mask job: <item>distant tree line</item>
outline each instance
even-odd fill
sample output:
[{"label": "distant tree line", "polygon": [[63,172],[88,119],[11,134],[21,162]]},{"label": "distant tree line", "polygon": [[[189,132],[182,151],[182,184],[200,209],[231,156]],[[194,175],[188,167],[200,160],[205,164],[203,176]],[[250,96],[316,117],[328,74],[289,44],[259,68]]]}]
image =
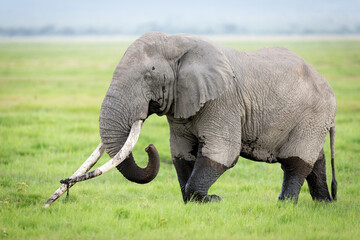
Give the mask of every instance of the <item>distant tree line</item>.
[{"label": "distant tree line", "polygon": [[91,28],[93,27],[85,28],[59,27],[52,25],[39,28],[21,27],[0,27],[0,36],[7,37],[16,36],[71,36],[94,35],[92,36],[101,35],[138,35],[152,31],[159,31],[169,33],[185,33],[209,35],[287,35],[321,35],[332,34],[336,35],[353,34],[360,34],[360,24],[350,27],[342,25],[339,26],[323,27],[289,26],[281,28],[257,29],[252,29],[230,23],[228,24],[222,24],[217,26],[199,27],[194,26],[180,27],[164,25],[160,25],[155,23],[148,23],[129,29]]}]

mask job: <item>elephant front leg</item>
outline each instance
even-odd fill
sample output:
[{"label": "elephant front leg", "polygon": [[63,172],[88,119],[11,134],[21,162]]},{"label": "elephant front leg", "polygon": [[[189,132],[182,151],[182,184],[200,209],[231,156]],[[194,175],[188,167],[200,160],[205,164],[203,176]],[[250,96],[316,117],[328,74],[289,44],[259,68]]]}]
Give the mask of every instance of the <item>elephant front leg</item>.
[{"label": "elephant front leg", "polygon": [[229,168],[208,158],[203,156],[197,158],[195,163],[194,168],[191,175],[186,184],[185,189],[185,196],[184,200],[186,204],[189,201],[207,202],[212,201],[220,201],[221,199],[218,195],[208,195],[208,191],[211,186],[221,175],[223,173]]},{"label": "elephant front leg", "polygon": [[[240,137],[231,139],[229,137],[240,136],[237,134],[227,135],[228,137],[222,137],[223,133],[220,128],[216,128],[214,132],[209,132],[210,127],[205,128],[205,130],[200,128],[199,132],[201,137],[199,137],[199,144],[197,157],[195,163],[194,168],[188,181],[185,188],[185,202],[192,201],[204,202],[215,201],[221,201],[220,197],[216,195],[209,195],[208,190],[224,172],[235,165],[239,156],[241,150]],[[202,127],[210,126],[205,123]]]},{"label": "elephant front leg", "polygon": [[175,122],[170,118],[168,117],[170,128],[170,142],[172,158],[177,174],[184,202],[185,200],[185,188],[186,184],[192,173],[197,155],[198,149],[198,140],[186,127],[186,121],[182,122]]},{"label": "elephant front leg", "polygon": [[184,202],[185,201],[186,203],[185,187],[187,182],[190,177],[193,170],[195,161],[188,161],[183,158],[179,156],[173,158],[173,163],[175,167],[177,173],[178,179],[180,186]]},{"label": "elephant front leg", "polygon": [[[240,121],[238,124],[239,126],[232,124],[232,128],[219,128],[218,126],[222,124],[226,124],[227,119],[224,119],[217,116],[208,116],[207,118],[201,119],[193,119],[192,125],[187,122],[180,124],[178,119],[176,123],[168,117],[170,125],[170,141],[173,160],[177,172],[180,185],[183,195],[184,202],[193,201],[198,201],[205,202],[222,200],[217,195],[208,195],[208,190],[223,173],[228,169],[234,166],[239,156],[241,149],[241,138]],[[221,120],[221,123],[214,123],[215,120]],[[191,127],[191,134],[187,127]]]}]

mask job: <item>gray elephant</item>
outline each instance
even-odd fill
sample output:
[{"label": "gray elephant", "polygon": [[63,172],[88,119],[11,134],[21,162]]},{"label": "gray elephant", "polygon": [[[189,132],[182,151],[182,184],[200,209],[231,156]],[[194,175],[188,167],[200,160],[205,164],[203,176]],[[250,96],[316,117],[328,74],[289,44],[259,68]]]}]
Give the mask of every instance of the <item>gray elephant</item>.
[{"label": "gray elephant", "polygon": [[[136,120],[145,120],[150,114],[166,115],[170,128],[170,142],[172,158],[177,174],[184,201],[220,201],[218,195],[208,195],[208,189],[225,171],[235,165],[239,156],[252,160],[270,163],[280,163],[284,172],[282,189],[279,200],[290,199],[296,202],[302,185],[306,179],[313,199],[327,201],[336,200],[336,181],[334,171],[334,147],[336,100],[333,92],[327,81],[315,70],[301,58],[287,49],[279,47],[270,47],[250,52],[241,52],[196,36],[181,34],[171,35],[153,32],[142,36],[129,47],[114,72],[113,78],[102,105],[100,116],[100,134],[105,150],[114,159],[128,138],[131,127]],[[147,150],[149,155],[149,164],[145,169],[139,168],[130,153],[122,160],[112,164],[129,180],[140,183],[149,182],[155,177],[159,168],[159,158],[155,147],[151,145]],[[330,196],[326,181],[325,157],[323,147],[328,132],[330,132],[332,173],[332,197]],[[103,170],[95,170],[82,176],[63,180],[67,185],[102,174]]]}]

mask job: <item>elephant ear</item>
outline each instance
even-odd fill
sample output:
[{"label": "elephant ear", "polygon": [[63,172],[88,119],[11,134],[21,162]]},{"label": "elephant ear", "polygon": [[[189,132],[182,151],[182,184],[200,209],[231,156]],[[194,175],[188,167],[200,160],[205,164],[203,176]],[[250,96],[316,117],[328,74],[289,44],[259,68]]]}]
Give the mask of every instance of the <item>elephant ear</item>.
[{"label": "elephant ear", "polygon": [[186,35],[174,35],[175,41],[172,46],[175,47],[176,57],[176,76],[174,93],[175,97],[174,108],[174,114],[175,118],[187,118],[196,114],[206,102],[217,98],[227,90],[231,86],[234,79],[234,74],[229,61],[221,49],[221,46],[206,40],[192,36]]}]

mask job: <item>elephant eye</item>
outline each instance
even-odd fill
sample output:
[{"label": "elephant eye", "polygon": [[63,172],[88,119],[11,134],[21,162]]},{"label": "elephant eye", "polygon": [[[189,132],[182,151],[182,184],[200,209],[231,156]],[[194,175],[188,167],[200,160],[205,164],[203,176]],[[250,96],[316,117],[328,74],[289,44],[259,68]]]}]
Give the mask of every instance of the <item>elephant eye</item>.
[{"label": "elephant eye", "polygon": [[153,65],[152,70],[155,70],[155,67]]},{"label": "elephant eye", "polygon": [[144,77],[145,80],[151,80],[152,78],[152,77],[150,73],[146,73]]}]

